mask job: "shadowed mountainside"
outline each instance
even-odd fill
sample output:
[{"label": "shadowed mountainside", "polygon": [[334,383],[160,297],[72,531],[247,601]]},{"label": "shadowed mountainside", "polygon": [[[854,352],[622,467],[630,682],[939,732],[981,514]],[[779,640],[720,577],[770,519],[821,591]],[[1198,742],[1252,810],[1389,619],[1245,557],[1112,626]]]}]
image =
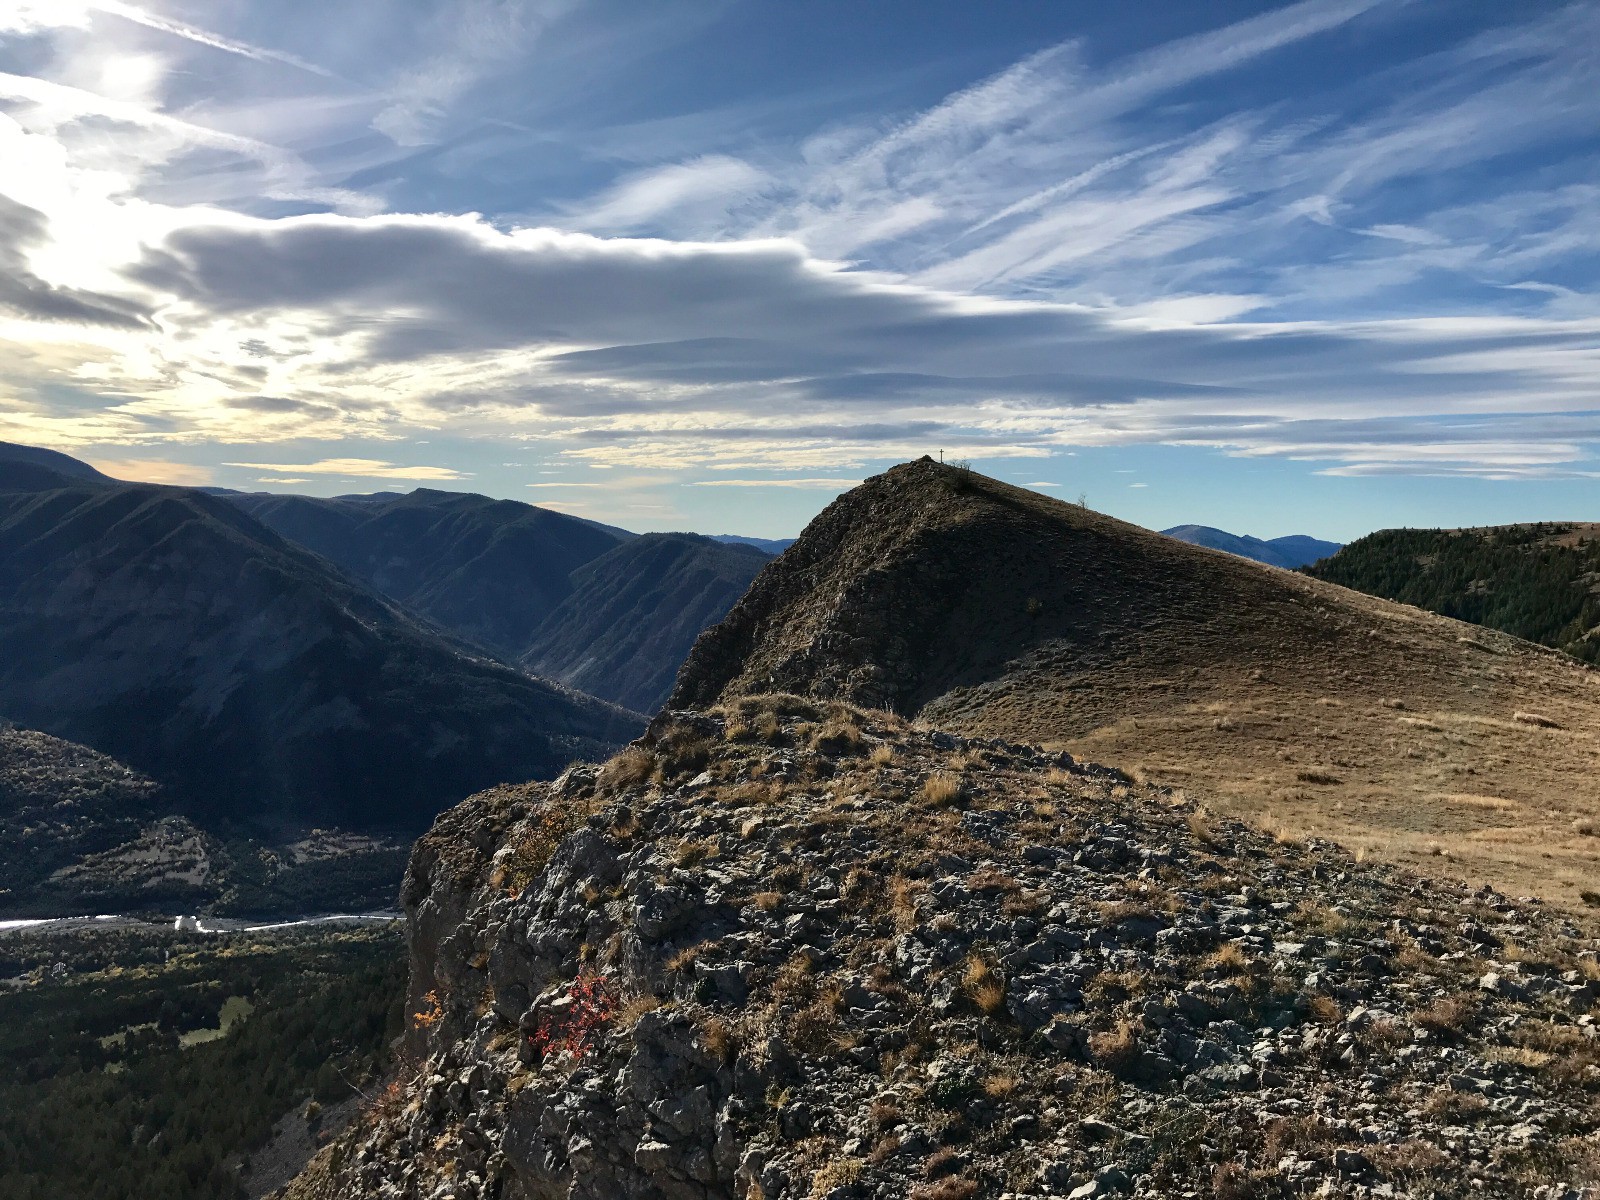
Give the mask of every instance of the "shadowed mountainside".
[{"label": "shadowed mountainside", "polygon": [[531,670],[639,712],[654,712],[672,689],[675,674],[700,632],[723,617],[772,557],[751,545],[725,544],[696,534],[664,533],[637,536],[579,568],[572,575],[572,594],[539,626],[522,661]]},{"label": "shadowed mountainside", "polygon": [[1528,643],[1168,538],[1081,508],[925,459],[875,477],[826,508],[719,625],[703,634],[680,674],[670,707],[703,708],[746,694],[782,691],[890,708],[953,732],[1017,738],[1057,746],[1198,792],[1208,803],[1292,834],[1318,833],[1366,850],[1573,903],[1600,867],[1600,841],[1586,834],[1600,813],[1595,733],[1600,730],[1600,677],[1563,657]]},{"label": "shadowed mountainside", "polygon": [[323,559],[285,541],[226,500],[187,490],[130,485],[0,494],[0,709],[18,722],[108,753],[167,785],[196,819],[263,825],[298,819],[368,828],[418,829],[445,805],[488,783],[551,775],[573,757],[600,755],[641,728],[634,715],[474,655],[332,570]]},{"label": "shadowed mountainside", "polygon": [[1247,535],[1237,535],[1212,527],[1191,524],[1172,527],[1161,531],[1165,535],[1190,544],[1220,550],[1266,564],[1287,569],[1294,569],[1330,556],[1340,549],[1340,544],[1302,535],[1292,535],[1266,540]]},{"label": "shadowed mountainside", "polygon": [[1600,524],[1566,522],[1445,530],[1398,529],[1376,532],[1345,547],[1337,554],[1307,569],[1307,575],[1488,627],[1554,647],[1590,664],[1600,663]]},{"label": "shadowed mountainside", "polygon": [[68,486],[113,485],[117,482],[82,461],[52,450],[0,441],[0,491],[45,491]]},{"label": "shadowed mountainside", "polygon": [[535,630],[572,592],[572,572],[627,540],[607,528],[535,506],[471,494],[418,489],[406,495],[326,499],[261,493],[229,496],[230,501],[284,537],[322,555],[379,592],[445,628],[512,660],[524,653]]}]

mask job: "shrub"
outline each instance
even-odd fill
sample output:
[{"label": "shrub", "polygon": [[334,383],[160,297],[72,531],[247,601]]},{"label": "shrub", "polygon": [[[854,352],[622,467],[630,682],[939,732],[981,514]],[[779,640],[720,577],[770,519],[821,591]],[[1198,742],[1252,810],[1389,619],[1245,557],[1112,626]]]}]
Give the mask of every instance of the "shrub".
[{"label": "shrub", "polygon": [[575,829],[587,810],[550,805],[526,819],[508,839],[506,849],[499,857],[493,884],[511,896],[518,896],[530,886],[547,864],[564,838]]},{"label": "shrub", "polygon": [[560,1012],[542,1015],[529,1041],[542,1058],[569,1053],[576,1058],[584,1058],[598,1036],[611,1021],[617,1009],[617,996],[607,976],[585,971],[568,986],[567,995],[568,1005]]}]

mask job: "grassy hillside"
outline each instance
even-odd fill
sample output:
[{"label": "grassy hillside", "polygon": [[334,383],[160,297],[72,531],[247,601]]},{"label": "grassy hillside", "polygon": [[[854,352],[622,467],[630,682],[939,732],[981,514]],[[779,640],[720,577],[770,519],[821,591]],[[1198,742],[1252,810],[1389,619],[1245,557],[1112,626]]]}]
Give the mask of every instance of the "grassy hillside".
[{"label": "grassy hillside", "polygon": [[1600,664],[1600,526],[1569,523],[1544,523],[1457,530],[1394,529],[1377,532],[1346,546],[1335,555],[1305,569],[1308,575],[1350,588],[1496,629],[1561,650],[1587,663]]}]

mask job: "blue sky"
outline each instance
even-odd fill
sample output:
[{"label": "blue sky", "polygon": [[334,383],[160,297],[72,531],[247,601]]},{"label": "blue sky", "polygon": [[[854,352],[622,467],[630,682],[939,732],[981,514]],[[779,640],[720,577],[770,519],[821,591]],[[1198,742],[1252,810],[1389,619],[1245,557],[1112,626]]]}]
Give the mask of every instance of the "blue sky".
[{"label": "blue sky", "polygon": [[1594,516],[1600,478],[1600,5],[1382,0],[1167,5],[548,0],[213,0],[135,5],[117,0],[13,0],[0,16],[0,437],[71,451],[125,477],[324,494],[435,485],[527,500],[628,526],[790,535],[840,490],[900,459],[939,452],[1146,525],[1204,522],[1268,537],[1297,531],[1344,539],[1378,527]]}]

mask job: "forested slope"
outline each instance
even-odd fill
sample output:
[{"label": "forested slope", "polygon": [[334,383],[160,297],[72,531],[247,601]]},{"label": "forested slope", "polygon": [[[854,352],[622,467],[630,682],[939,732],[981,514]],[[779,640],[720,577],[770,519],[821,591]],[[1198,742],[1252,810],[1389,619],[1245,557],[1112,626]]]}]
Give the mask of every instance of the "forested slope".
[{"label": "forested slope", "polygon": [[1540,523],[1456,530],[1395,529],[1377,532],[1350,544],[1331,557],[1305,569],[1307,574],[1333,583],[1495,629],[1562,650],[1587,663],[1600,662],[1600,640],[1593,636],[1600,623],[1600,525],[1573,523]]}]

